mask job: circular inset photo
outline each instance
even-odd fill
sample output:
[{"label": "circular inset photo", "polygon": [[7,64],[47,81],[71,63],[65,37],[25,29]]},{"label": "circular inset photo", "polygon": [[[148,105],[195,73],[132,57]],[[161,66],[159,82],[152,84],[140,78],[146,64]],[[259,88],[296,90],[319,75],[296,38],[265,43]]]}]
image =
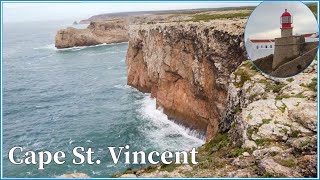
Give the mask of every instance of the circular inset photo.
[{"label": "circular inset photo", "polygon": [[257,6],[248,19],[245,31],[245,46],[249,57],[255,66],[263,72],[274,77],[289,77],[298,74],[308,67],[314,59],[317,53],[319,40],[318,29],[318,24],[316,18],[316,11],[311,11],[307,5],[301,2],[277,2],[264,2]]}]

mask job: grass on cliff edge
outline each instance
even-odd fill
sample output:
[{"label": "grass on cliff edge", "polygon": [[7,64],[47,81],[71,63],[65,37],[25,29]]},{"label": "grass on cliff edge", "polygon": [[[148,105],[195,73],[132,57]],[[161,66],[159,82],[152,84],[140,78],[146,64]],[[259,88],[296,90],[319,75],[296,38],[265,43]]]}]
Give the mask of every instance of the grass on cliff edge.
[{"label": "grass on cliff edge", "polygon": [[[237,157],[243,154],[243,152],[247,152],[251,153],[255,149],[250,149],[242,148],[242,143],[236,143],[230,139],[226,133],[221,134],[217,134],[213,139],[197,149],[198,153],[196,157],[199,164],[195,165],[190,164],[193,168],[193,170],[184,174],[188,177],[193,177],[198,175],[199,170],[214,170],[218,168],[223,168],[227,164],[231,164],[233,158]],[[137,169],[133,169],[129,168],[122,173],[116,174],[111,177],[119,177],[124,174],[150,173],[157,171],[166,171],[171,172],[181,165],[177,164],[169,164],[167,165],[163,164],[158,165],[151,165]]]},{"label": "grass on cliff edge", "polygon": [[248,12],[244,13],[239,13],[223,14],[207,14],[209,13],[201,14],[197,14],[193,16],[192,17],[191,21],[197,22],[202,21],[208,21],[216,19],[220,19],[237,18],[241,18],[248,17],[251,13],[252,12]]},{"label": "grass on cliff edge", "polygon": [[[251,12],[239,12],[239,13],[221,14],[208,14],[210,13],[197,14],[193,15],[191,21],[197,22],[202,21],[208,21],[216,19],[220,19],[237,18],[245,18],[249,16],[250,16]],[[313,4],[315,3],[307,5],[312,12],[317,18],[317,4]],[[244,8],[250,10],[251,10],[255,9],[252,7],[250,8]],[[189,12],[189,14],[193,14],[191,13]]]}]

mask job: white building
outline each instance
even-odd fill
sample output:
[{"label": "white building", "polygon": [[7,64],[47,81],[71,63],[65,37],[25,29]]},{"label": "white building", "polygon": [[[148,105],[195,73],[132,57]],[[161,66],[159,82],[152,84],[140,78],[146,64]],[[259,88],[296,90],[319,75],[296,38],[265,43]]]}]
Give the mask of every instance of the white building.
[{"label": "white building", "polygon": [[[255,60],[265,57],[271,54],[274,54],[274,46],[275,44],[273,39],[250,39],[248,38],[246,42],[246,49],[250,59],[254,61]],[[308,34],[304,34],[305,40],[305,42],[314,42],[319,41],[319,37],[318,33],[312,33]]]},{"label": "white building", "polygon": [[246,49],[250,59],[254,61],[260,58],[265,57],[269,55],[274,53],[274,40],[268,39],[248,39],[246,43]]},{"label": "white building", "polygon": [[307,42],[315,42],[319,41],[319,34],[317,33],[313,33],[309,34],[304,34],[305,40]]}]

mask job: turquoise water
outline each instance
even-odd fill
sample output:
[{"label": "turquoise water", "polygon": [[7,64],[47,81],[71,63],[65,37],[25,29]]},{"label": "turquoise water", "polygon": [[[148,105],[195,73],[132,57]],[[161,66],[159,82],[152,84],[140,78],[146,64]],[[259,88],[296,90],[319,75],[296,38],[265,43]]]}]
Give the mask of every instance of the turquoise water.
[{"label": "turquoise water", "polygon": [[[63,174],[79,172],[87,174],[91,177],[109,177],[114,174],[134,166],[121,163],[114,165],[106,147],[113,146],[121,146],[130,145],[131,150],[142,150],[147,152],[155,150],[161,151],[168,150],[189,150],[204,143],[203,138],[195,132],[169,121],[162,111],[155,108],[155,100],[150,98],[148,94],[144,94],[126,85],[126,67],[125,60],[127,43],[78,48],[72,48],[65,50],[58,50],[54,48],[54,37],[57,30],[63,27],[63,22],[45,23],[4,24],[3,39],[3,133],[3,177],[56,177]],[[51,164],[47,165],[44,170],[38,170],[38,165],[14,165],[8,159],[8,151],[15,146],[23,147],[24,151],[32,150],[36,152],[47,150],[51,152],[62,151],[66,153],[66,161],[63,165]],[[79,146],[87,148],[91,147],[95,153],[93,157],[102,161],[100,165],[91,165],[87,164],[77,165],[72,164],[72,148]],[[23,159],[22,155],[18,154],[15,159]]]}]

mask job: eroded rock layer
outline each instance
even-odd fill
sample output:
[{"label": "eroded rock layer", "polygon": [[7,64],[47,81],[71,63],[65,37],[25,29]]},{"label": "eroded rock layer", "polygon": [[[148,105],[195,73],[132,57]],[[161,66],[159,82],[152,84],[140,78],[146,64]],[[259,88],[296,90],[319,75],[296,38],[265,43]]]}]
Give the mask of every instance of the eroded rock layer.
[{"label": "eroded rock layer", "polygon": [[120,174],[114,176],[117,177],[140,177],[148,178],[155,177],[160,178],[169,177],[173,178],[184,177],[235,177],[239,178],[274,177],[280,178],[287,177],[317,177],[317,81],[317,63],[316,59],[303,73],[287,79],[279,78],[271,78],[257,70],[249,60],[242,63],[230,76],[230,81],[228,89],[227,102],[224,114],[219,126],[219,133],[211,140],[196,150],[198,151],[197,158],[198,164],[179,165],[175,164],[162,164],[149,166],[139,169],[132,169]]},{"label": "eroded rock layer", "polygon": [[55,47],[59,49],[72,47],[79,46],[85,46],[96,45],[106,43],[115,43],[124,42],[128,41],[127,24],[125,21],[105,21],[101,22],[91,22],[89,26],[85,29],[78,29],[70,27],[58,31],[55,38]]},{"label": "eroded rock layer", "polygon": [[245,19],[233,20],[217,20],[208,22],[170,23],[135,25],[129,26],[129,44],[126,61],[128,68],[128,84],[144,92],[149,92],[157,101],[157,105],[162,107],[167,115],[171,118],[179,122],[192,128],[205,132],[209,140],[218,130],[219,121],[224,113],[226,103],[228,82],[230,75],[245,58],[246,60],[246,54],[243,45],[243,31],[245,23]]}]

